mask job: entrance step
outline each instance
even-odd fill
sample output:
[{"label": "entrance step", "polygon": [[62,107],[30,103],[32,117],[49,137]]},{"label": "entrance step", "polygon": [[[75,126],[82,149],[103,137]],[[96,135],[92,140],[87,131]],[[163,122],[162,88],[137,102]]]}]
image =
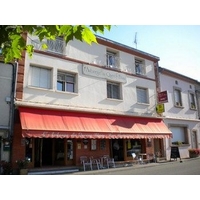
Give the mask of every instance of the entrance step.
[{"label": "entrance step", "polygon": [[65,174],[69,173],[78,172],[79,170],[79,168],[75,167],[67,167],[63,168],[64,167],[60,168],[39,168],[29,169],[28,171],[28,175],[54,175]]}]

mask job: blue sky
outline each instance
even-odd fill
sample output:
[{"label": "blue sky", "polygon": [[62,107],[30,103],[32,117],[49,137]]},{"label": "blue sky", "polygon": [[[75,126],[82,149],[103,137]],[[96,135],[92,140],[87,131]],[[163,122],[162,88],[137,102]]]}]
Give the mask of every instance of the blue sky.
[{"label": "blue sky", "polygon": [[[25,17],[24,12],[18,12],[14,17],[7,18],[3,20],[3,24],[87,24],[111,24],[112,28],[110,32],[106,31],[102,36],[118,42],[135,48],[134,39],[136,31],[137,33],[137,49],[154,55],[160,58],[159,66],[172,70],[200,81],[200,23],[199,0],[166,0],[150,0],[136,0],[125,0],[116,2],[104,0],[100,2],[96,2],[93,0],[75,0],[77,1],[68,2],[67,6],[58,6],[60,9],[55,9],[55,4],[49,4],[47,10],[43,10],[46,8],[46,1],[40,1],[40,3],[31,4],[31,7],[28,9],[29,13],[37,13],[37,17],[33,14],[28,15]],[[21,9],[21,5],[18,1],[10,0],[2,3],[2,7],[9,7],[9,13],[16,13],[16,10]],[[2,16],[6,16],[8,13],[7,9],[2,9]],[[58,0],[58,5],[62,5],[62,1]]]},{"label": "blue sky", "polygon": [[104,35],[98,34],[107,38],[129,46],[135,48],[136,46],[134,42],[136,32],[137,34],[137,49],[151,54],[156,56],[160,58],[159,64],[160,66],[184,75],[194,79],[200,81],[200,25],[113,25],[110,31],[105,31]]}]

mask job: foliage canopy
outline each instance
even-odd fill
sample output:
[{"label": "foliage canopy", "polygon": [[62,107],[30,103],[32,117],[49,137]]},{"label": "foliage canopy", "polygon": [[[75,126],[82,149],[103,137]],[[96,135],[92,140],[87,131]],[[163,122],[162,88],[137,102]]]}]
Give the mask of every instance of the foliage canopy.
[{"label": "foliage canopy", "polygon": [[[76,39],[86,43],[91,44],[92,42],[97,43],[95,33],[99,33],[104,34],[105,30],[110,31],[112,25],[88,25],[90,26],[82,25],[0,25],[0,49],[5,63],[11,62],[15,59],[21,59],[23,50],[25,50],[31,58],[34,51],[33,45],[26,45],[26,39],[25,34],[27,33],[31,35],[38,36],[39,40],[41,41],[44,39],[54,40],[60,36],[65,40],[66,44],[71,40]],[[44,49],[48,47],[45,43],[43,46]]]}]

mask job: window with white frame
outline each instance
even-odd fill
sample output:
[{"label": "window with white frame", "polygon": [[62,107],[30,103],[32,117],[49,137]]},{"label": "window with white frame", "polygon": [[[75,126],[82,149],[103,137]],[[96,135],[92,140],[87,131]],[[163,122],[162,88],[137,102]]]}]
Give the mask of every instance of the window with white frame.
[{"label": "window with white frame", "polygon": [[193,92],[189,92],[189,103],[190,109],[196,109],[196,107],[195,94]]},{"label": "window with white frame", "polygon": [[144,61],[137,59],[135,59],[135,73],[139,75],[145,75],[146,74],[145,69]]},{"label": "window with white frame", "polygon": [[174,88],[174,98],[175,106],[180,107],[182,106],[181,90],[180,88]]},{"label": "window with white frame", "polygon": [[116,99],[120,99],[121,97],[120,88],[120,84],[115,82],[109,82],[108,80],[107,85],[107,98]]},{"label": "window with white frame", "polygon": [[112,51],[107,51],[106,56],[106,63],[107,67],[115,69],[118,69],[119,67],[119,65],[117,53],[111,52]]},{"label": "window with white frame", "polygon": [[39,67],[34,66],[30,66],[30,72],[29,85],[35,87],[41,88],[50,89],[52,88],[51,84],[52,80],[51,76],[52,72],[51,69]]},{"label": "window with white frame", "polygon": [[58,72],[57,75],[57,90],[60,91],[69,92],[73,92],[71,93],[75,92],[76,76],[76,75],[72,73]]},{"label": "window with white frame", "polygon": [[148,89],[147,88],[137,87],[136,86],[137,100],[138,103],[143,103],[148,104],[149,102],[148,93]]},{"label": "window with white frame", "polygon": [[171,144],[173,145],[188,144],[188,128],[186,127],[173,126],[169,128],[171,131],[173,135],[173,138],[171,140]]}]

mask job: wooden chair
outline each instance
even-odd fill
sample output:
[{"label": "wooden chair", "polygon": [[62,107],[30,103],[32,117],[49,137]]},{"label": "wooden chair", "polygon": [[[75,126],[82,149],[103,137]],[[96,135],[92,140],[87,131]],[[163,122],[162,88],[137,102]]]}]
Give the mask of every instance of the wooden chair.
[{"label": "wooden chair", "polygon": [[87,166],[89,166],[91,170],[93,170],[92,165],[92,160],[87,158],[87,156],[81,156],[80,159],[80,161],[83,166],[84,171],[85,171]]}]

